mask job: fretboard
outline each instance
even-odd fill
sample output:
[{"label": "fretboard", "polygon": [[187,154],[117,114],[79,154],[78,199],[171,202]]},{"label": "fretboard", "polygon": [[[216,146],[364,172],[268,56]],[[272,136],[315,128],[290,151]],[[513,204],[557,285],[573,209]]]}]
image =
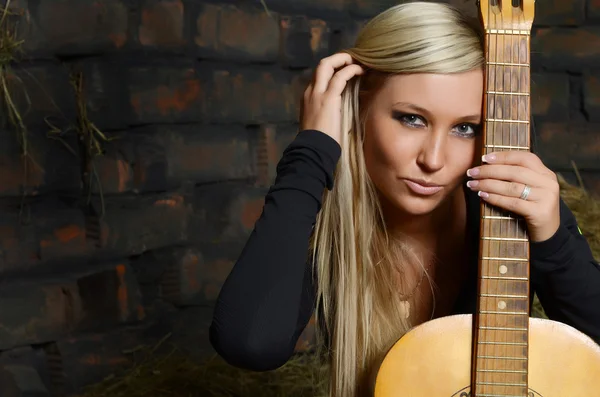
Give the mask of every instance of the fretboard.
[{"label": "fretboard", "polygon": [[[528,380],[529,270],[529,245],[524,222],[515,215],[481,202],[481,216],[478,314],[476,322],[474,380],[475,396],[498,396],[527,397]],[[530,151],[530,31],[502,30],[487,32],[486,37],[487,58],[485,91],[484,153],[512,150]]]}]

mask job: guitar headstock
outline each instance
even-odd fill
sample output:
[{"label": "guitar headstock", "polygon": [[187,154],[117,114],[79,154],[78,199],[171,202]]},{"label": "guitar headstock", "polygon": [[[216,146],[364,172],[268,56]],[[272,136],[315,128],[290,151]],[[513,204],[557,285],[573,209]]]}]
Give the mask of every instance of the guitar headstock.
[{"label": "guitar headstock", "polygon": [[535,11],[535,0],[478,0],[478,5],[483,24],[485,29],[504,30],[525,30],[530,31],[533,23]]}]

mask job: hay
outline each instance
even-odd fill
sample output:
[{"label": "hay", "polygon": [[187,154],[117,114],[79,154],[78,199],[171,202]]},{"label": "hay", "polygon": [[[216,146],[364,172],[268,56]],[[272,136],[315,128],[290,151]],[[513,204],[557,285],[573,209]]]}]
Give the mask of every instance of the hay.
[{"label": "hay", "polygon": [[[253,372],[241,370],[230,366],[217,356],[203,362],[196,361],[176,350],[166,355],[154,354],[154,348],[132,368],[120,375],[113,375],[98,384],[91,387],[82,397],[253,397],[257,396],[272,397],[308,397],[325,396],[327,367],[316,362],[316,356],[309,354],[298,354],[282,367],[271,372]],[[562,197],[576,217],[583,233],[590,243],[596,258],[600,257],[600,201],[589,195],[583,188],[570,185],[559,175]],[[533,315],[539,317],[546,317],[536,298]]]}]

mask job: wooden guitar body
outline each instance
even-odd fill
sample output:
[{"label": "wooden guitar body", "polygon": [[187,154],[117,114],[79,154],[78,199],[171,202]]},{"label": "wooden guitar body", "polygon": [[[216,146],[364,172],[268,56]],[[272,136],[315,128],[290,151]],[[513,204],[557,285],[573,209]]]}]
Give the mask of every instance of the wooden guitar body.
[{"label": "wooden guitar body", "polygon": [[[473,319],[472,315],[456,315],[433,320],[416,327],[401,338],[388,353],[379,370],[374,397],[473,397],[471,386]],[[519,371],[519,366],[528,373],[513,373],[488,372],[478,379],[492,381],[500,377],[511,382],[520,382],[528,374],[529,381],[527,397],[600,397],[600,347],[591,339],[571,327],[555,321],[533,318],[529,318],[529,359],[506,365],[511,371]],[[499,396],[525,396],[511,392],[511,386],[505,386],[503,390],[497,387],[494,393],[479,393],[478,397]],[[492,371],[499,370],[503,366],[496,366]]]}]

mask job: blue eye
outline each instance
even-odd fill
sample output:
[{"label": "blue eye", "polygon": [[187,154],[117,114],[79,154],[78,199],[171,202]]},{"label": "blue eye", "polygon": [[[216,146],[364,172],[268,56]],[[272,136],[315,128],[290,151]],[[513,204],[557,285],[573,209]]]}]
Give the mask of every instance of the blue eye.
[{"label": "blue eye", "polygon": [[455,127],[454,132],[456,132],[459,136],[466,137],[473,137],[477,135],[479,131],[479,126],[477,125],[470,124],[464,123],[466,124],[461,124]]},{"label": "blue eye", "polygon": [[393,116],[402,123],[408,126],[413,127],[422,127],[426,126],[426,123],[423,118],[417,115],[413,114],[407,114],[396,112]]}]

